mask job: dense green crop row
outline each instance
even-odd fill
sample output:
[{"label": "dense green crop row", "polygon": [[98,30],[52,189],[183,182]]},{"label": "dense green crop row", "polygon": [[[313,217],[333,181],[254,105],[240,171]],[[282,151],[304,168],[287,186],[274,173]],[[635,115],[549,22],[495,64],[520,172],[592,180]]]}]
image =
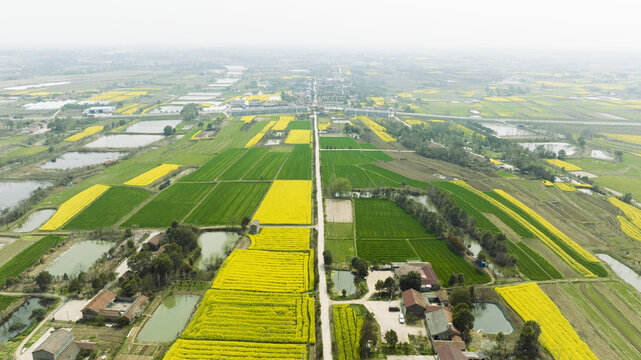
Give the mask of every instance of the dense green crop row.
[{"label": "dense green crop row", "polygon": [[418,254],[413,250],[407,240],[402,240],[398,239],[394,240],[365,240],[359,239],[356,241],[357,255],[371,262],[375,260],[380,263],[383,262],[403,262],[409,259],[414,259],[419,258]]},{"label": "dense green crop row", "polygon": [[243,176],[247,172],[254,167],[265,154],[269,150],[266,148],[251,148],[239,159],[233,164],[223,173],[219,177],[220,180],[240,180]]},{"label": "dense green crop row", "polygon": [[266,193],[269,188],[270,184],[266,182],[264,183],[220,183],[202,202],[188,217],[185,222],[196,225],[233,225],[240,224],[242,218],[246,216],[251,218]]},{"label": "dense green crop row", "polygon": [[272,180],[275,178],[283,163],[288,157],[289,153],[285,152],[269,152],[242,178],[245,180]]},{"label": "dense green crop row", "polygon": [[277,178],[279,180],[311,180],[311,175],[312,153],[310,146],[306,144],[301,144],[299,145],[295,145],[293,151],[283,165]]},{"label": "dense green crop row", "polygon": [[197,170],[181,179],[182,182],[205,182],[214,180],[243,154],[245,151],[241,149],[228,149],[214,157]]},{"label": "dense green crop row", "polygon": [[297,121],[292,121],[288,123],[287,129],[292,130],[310,130],[311,128],[311,121],[304,120],[304,121],[299,120]]},{"label": "dense green crop row", "polygon": [[4,295],[0,295],[0,312],[2,312],[4,310],[19,299],[21,298],[17,297]]},{"label": "dense green crop row", "polygon": [[30,267],[48,251],[62,241],[65,237],[51,234],[40,239],[7,262],[0,268],[0,284],[3,284],[8,277],[16,276],[18,275]]},{"label": "dense green crop row", "polygon": [[354,199],[355,211],[356,235],[357,239],[385,239],[428,238],[434,235],[420,224],[412,215],[408,213],[391,200],[375,199]]},{"label": "dense green crop row", "polygon": [[100,197],[65,225],[63,229],[99,229],[109,227],[114,225],[121,219],[135,209],[141,203],[148,198],[151,194],[143,189],[130,187],[111,187]]},{"label": "dense green crop row", "polygon": [[124,223],[121,227],[129,227],[133,226],[155,228],[167,227],[174,221],[180,222],[211,189],[215,184],[199,184],[177,183],[162,191],[150,202],[144,206]]},{"label": "dense green crop row", "polygon": [[342,137],[319,137],[320,145],[320,149],[359,149],[360,145],[351,137],[346,136]]},{"label": "dense green crop row", "polygon": [[520,272],[531,280],[537,281],[553,279],[559,279],[564,278],[547,260],[527,246],[525,243],[521,242],[515,243],[508,241],[508,252],[514,256],[517,260],[517,266]]}]

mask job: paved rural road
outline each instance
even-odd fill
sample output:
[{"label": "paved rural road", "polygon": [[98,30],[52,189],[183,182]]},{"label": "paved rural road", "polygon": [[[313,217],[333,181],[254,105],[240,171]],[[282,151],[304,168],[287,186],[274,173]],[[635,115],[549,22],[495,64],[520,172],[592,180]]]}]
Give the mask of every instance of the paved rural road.
[{"label": "paved rural road", "polygon": [[322,253],[324,249],[324,212],[322,200],[321,174],[320,171],[320,156],[317,113],[315,111],[313,115],[314,121],[315,150],[314,154],[315,162],[316,190],[317,214],[317,230],[318,234],[317,249],[318,262],[319,282],[319,297],[321,305],[321,331],[323,346],[323,360],[332,360],[332,349],[330,329],[329,308],[329,299],[326,286],[326,277],[324,269],[324,262]]}]

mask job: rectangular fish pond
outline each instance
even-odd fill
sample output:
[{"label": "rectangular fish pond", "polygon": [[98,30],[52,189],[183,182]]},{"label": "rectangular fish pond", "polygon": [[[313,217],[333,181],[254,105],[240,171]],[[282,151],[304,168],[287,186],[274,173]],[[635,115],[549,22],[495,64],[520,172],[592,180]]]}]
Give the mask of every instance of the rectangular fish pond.
[{"label": "rectangular fish pond", "polygon": [[196,295],[171,295],[166,298],[153,314],[151,318],[147,321],[137,337],[137,340],[147,342],[170,342],[177,338],[185,327],[196,307],[199,297]]}]

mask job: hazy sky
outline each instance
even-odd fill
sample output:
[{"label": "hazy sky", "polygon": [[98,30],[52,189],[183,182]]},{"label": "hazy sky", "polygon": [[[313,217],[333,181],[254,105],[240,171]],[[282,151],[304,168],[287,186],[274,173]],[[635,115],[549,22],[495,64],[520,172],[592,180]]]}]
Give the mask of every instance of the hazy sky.
[{"label": "hazy sky", "polygon": [[596,49],[641,51],[641,25],[638,1],[604,0],[600,1],[550,0],[475,0],[471,1],[393,0],[386,1],[322,0],[316,1],[294,0],[153,0],[7,0],[0,8],[0,47],[115,46],[151,46],[212,47],[233,45],[330,47],[407,48],[411,49],[436,48],[492,48],[588,50]]}]

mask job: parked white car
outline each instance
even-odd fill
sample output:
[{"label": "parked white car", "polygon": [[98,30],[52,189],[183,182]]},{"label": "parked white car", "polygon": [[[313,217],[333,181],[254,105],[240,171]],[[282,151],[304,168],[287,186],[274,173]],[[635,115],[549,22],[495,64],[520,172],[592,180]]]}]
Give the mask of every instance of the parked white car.
[{"label": "parked white car", "polygon": [[404,324],[405,320],[404,321],[404,316],[401,312],[399,315],[399,322],[400,324]]}]

